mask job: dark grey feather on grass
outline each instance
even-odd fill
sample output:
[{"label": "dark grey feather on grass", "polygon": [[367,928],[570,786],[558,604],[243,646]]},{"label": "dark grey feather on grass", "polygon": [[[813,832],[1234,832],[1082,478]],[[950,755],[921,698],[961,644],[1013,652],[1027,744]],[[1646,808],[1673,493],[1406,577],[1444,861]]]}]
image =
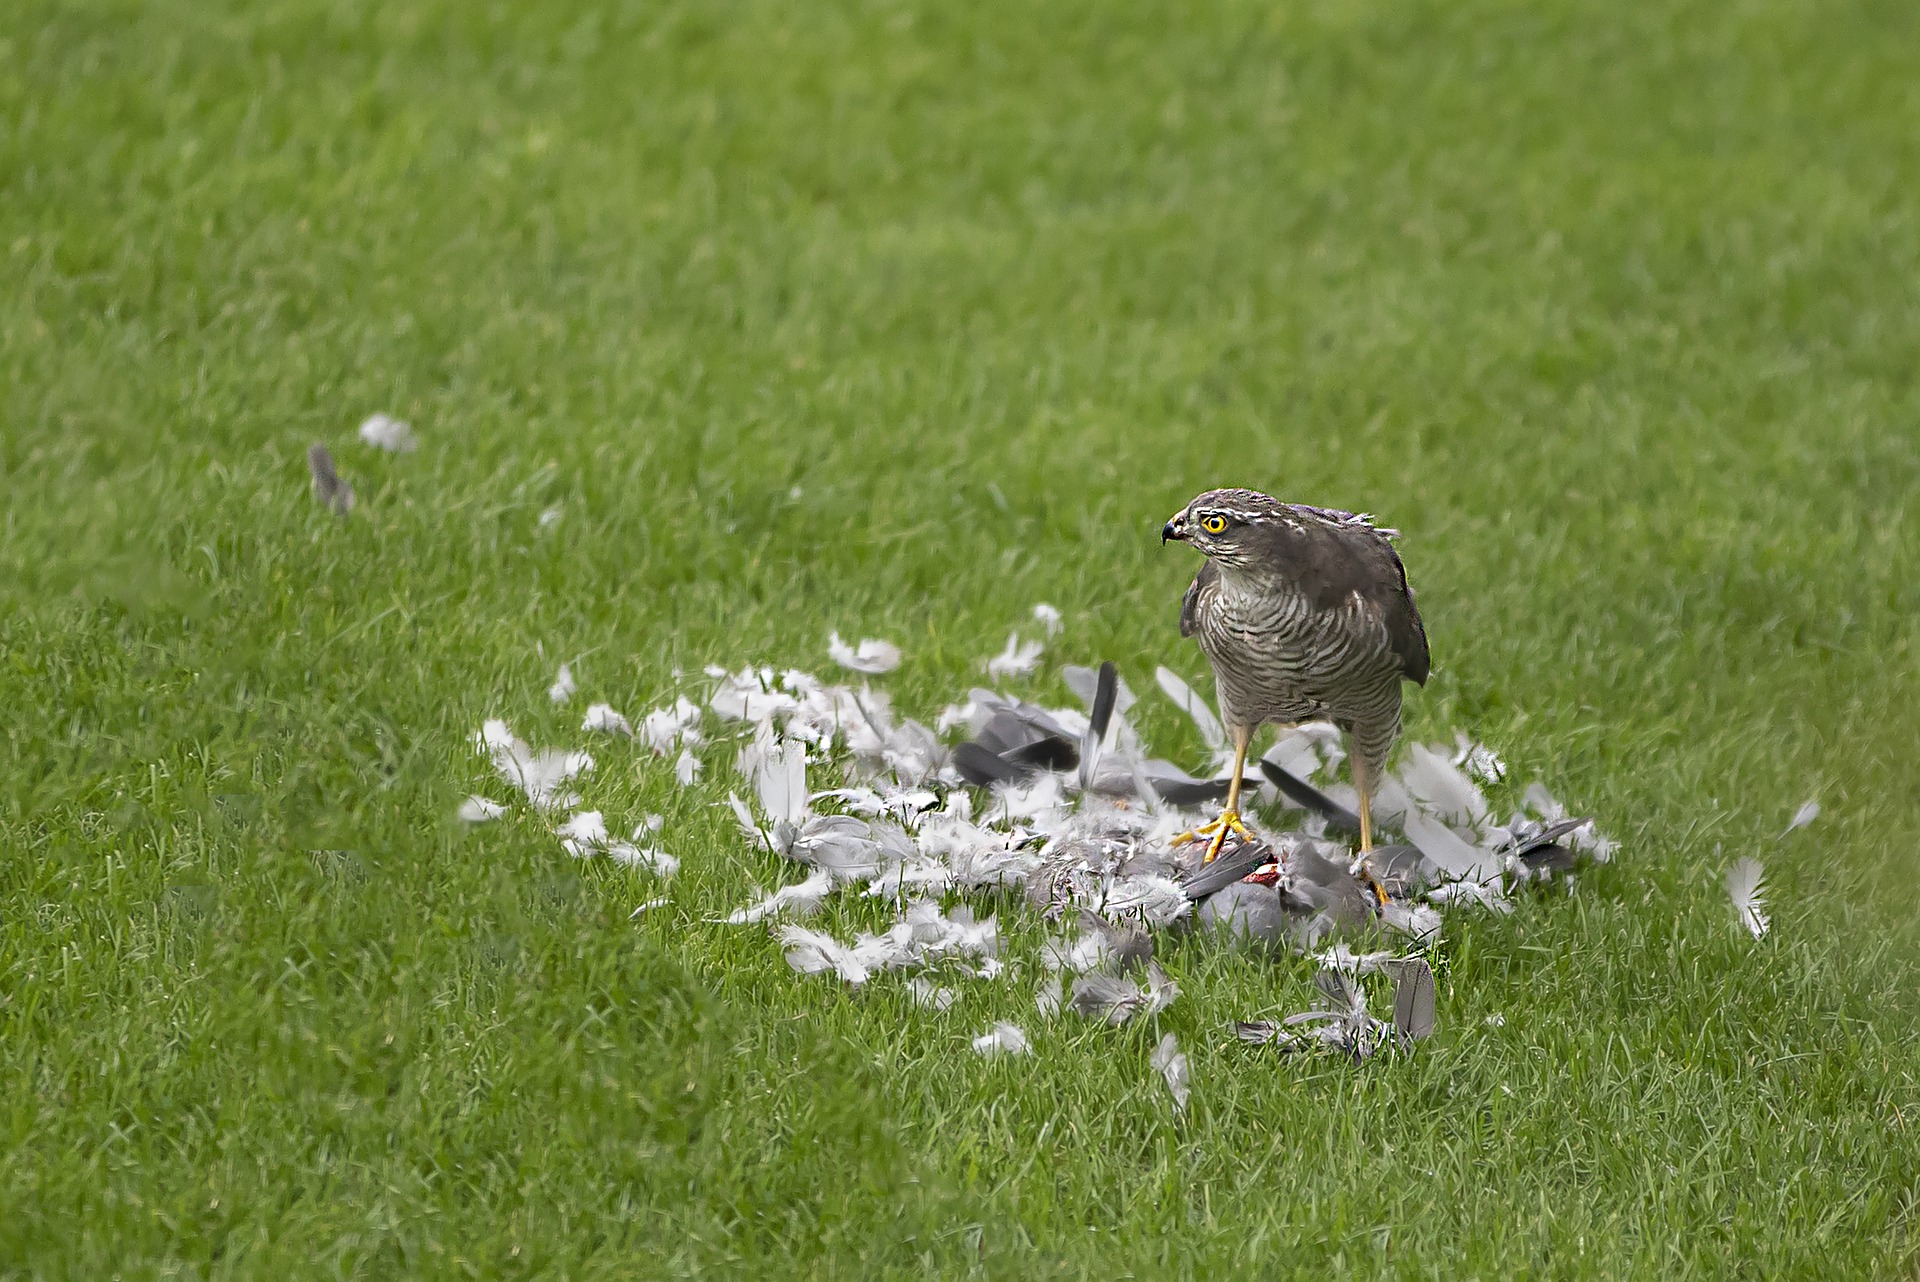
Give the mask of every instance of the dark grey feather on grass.
[{"label": "dark grey feather on grass", "polygon": [[1431,967],[1424,959],[1418,957],[1391,964],[1396,972],[1393,1025],[1403,1043],[1424,1040],[1434,1031],[1436,1012],[1436,992]]},{"label": "dark grey feather on grass", "polygon": [[1324,969],[1316,974],[1316,985],[1325,1001],[1324,1007],[1289,1016],[1278,1024],[1268,1021],[1237,1021],[1234,1032],[1242,1041],[1252,1045],[1268,1045],[1285,1054],[1321,1047],[1339,1051],[1359,1063],[1370,1057],[1395,1037],[1395,1026],[1376,1019],[1367,1010],[1364,992],[1356,980],[1337,970]]},{"label": "dark grey feather on grass", "polygon": [[1359,833],[1360,823],[1358,815],[1340,805],[1318,789],[1263,756],[1259,763],[1262,773],[1283,795],[1325,819],[1329,827],[1336,828],[1355,834]]},{"label": "dark grey feather on grass", "polygon": [[1095,780],[1099,756],[1114,714],[1118,690],[1117,668],[1110,660],[1101,664],[1097,674],[1094,696],[1091,702],[1088,727],[1082,737],[1079,767],[1079,784],[1083,792],[1091,788]]},{"label": "dark grey feather on grass", "polygon": [[1078,1013],[1089,1018],[1098,1019],[1116,1027],[1143,1013],[1152,1014],[1166,1008],[1178,996],[1178,987],[1156,963],[1149,962],[1146,969],[1147,986],[1144,990],[1137,983],[1109,974],[1096,972],[1077,979],[1072,986],[1071,1004]]},{"label": "dark grey feather on grass", "polygon": [[343,518],[352,510],[355,500],[353,486],[338,475],[332,455],[324,444],[315,444],[309,448],[307,455],[312,481],[313,492],[318,502]]}]

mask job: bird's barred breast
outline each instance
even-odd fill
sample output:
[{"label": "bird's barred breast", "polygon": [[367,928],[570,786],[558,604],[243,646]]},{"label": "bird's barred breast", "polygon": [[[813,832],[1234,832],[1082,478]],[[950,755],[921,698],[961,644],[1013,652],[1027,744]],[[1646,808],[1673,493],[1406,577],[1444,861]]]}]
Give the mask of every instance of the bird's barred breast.
[{"label": "bird's barred breast", "polygon": [[1383,626],[1355,600],[1336,610],[1317,610],[1296,593],[1265,593],[1243,596],[1221,591],[1201,603],[1199,639],[1214,668],[1224,717],[1233,724],[1288,723],[1324,718],[1356,726],[1375,725],[1390,735],[1398,731],[1401,675],[1392,657]]}]

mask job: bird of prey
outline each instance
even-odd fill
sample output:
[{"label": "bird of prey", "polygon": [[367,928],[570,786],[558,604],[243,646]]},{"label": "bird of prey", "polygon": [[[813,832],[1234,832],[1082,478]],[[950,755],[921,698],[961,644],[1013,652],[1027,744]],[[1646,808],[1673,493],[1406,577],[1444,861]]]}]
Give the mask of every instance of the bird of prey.
[{"label": "bird of prey", "polygon": [[[1425,684],[1430,660],[1427,637],[1402,564],[1390,541],[1398,532],[1379,528],[1363,515],[1279,501],[1261,492],[1220,488],[1199,495],[1163,526],[1162,539],[1184,541],[1207,557],[1185,595],[1180,615],[1181,635],[1196,638],[1214,669],[1220,712],[1234,742],[1235,762],[1224,813],[1188,838],[1212,837],[1206,859],[1217,857],[1229,831],[1248,836],[1237,812],[1241,780],[1251,735],[1262,724],[1329,719],[1349,735],[1354,786],[1359,798],[1361,872],[1372,847],[1370,800],[1400,730],[1402,680]],[[1382,888],[1367,874],[1377,897]]]}]

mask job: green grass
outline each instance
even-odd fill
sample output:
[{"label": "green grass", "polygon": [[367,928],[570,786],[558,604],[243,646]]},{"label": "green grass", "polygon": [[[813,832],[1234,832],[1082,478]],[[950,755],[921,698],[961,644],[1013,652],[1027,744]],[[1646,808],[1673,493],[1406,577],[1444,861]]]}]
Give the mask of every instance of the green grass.
[{"label": "green grass", "polygon": [[[1912,1276],[1920,1141],[1914,913],[1920,305],[1920,8],[1899,0],[1637,4],[1479,0],[1008,4],[15,3],[0,19],[0,1083],[0,1273],[49,1276],[1592,1276]],[[1440,1034],[1411,1060],[1278,1062],[1231,1045],[1225,1022],[1306,999],[1308,964],[1256,965],[1190,941],[1167,954],[1186,995],[1162,1019],[1193,1055],[1194,1106],[1177,1119],[1144,1062],[1157,1032],[1027,1019],[1030,984],[971,988],[949,1014],[916,1012],[896,979],[856,992],[792,976],[765,935],[705,924],[783,871],[742,848],[723,809],[730,749],[687,794],[651,759],[608,747],[587,793],[616,820],[659,809],[685,866],[670,908],[630,925],[644,877],[567,858],[525,817],[462,833],[451,811],[484,778],[466,739],[491,714],[545,743],[578,738],[542,694],[555,658],[578,655],[585,693],[638,713],[706,662],[824,665],[827,631],[893,637],[909,659],[886,683],[906,710],[930,717],[1041,598],[1061,605],[1070,627],[1033,689],[1063,699],[1053,662],[1114,657],[1143,689],[1155,661],[1202,674],[1174,621],[1191,558],[1153,536],[1194,491],[1226,482],[1377,512],[1401,528],[1437,662],[1409,732],[1474,731],[1621,839],[1619,861],[1508,918],[1453,918],[1441,970]],[[1735,926],[1717,879],[1738,854],[1763,857],[1776,887],[1776,932],[1757,945]],[[343,524],[308,500],[303,449],[330,441],[363,501]],[[965,1039],[1009,1013],[1037,1036],[1031,1060],[978,1061]],[[412,419],[424,448],[392,460],[350,440],[374,409]],[[1190,731],[1153,699],[1149,738],[1200,763]],[[1776,842],[1796,804],[1817,794],[1826,815]]]}]

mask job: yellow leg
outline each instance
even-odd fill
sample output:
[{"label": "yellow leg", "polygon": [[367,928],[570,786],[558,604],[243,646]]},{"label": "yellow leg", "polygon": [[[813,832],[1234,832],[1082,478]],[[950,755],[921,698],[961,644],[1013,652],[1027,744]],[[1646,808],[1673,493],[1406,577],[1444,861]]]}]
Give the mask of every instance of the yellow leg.
[{"label": "yellow leg", "polygon": [[1181,845],[1203,838],[1211,838],[1204,862],[1212,862],[1221,853],[1228,832],[1237,833],[1244,840],[1251,840],[1251,834],[1242,822],[1238,810],[1241,786],[1252,728],[1235,726],[1233,732],[1235,739],[1235,757],[1225,809],[1216,820],[1174,838],[1172,844]]},{"label": "yellow leg", "polygon": [[1372,873],[1367,857],[1372,848],[1371,803],[1371,776],[1355,759],[1353,772],[1358,800],[1360,828],[1360,849],[1357,864],[1361,878],[1371,890],[1380,906],[1388,904],[1388,897],[1383,887]]}]

